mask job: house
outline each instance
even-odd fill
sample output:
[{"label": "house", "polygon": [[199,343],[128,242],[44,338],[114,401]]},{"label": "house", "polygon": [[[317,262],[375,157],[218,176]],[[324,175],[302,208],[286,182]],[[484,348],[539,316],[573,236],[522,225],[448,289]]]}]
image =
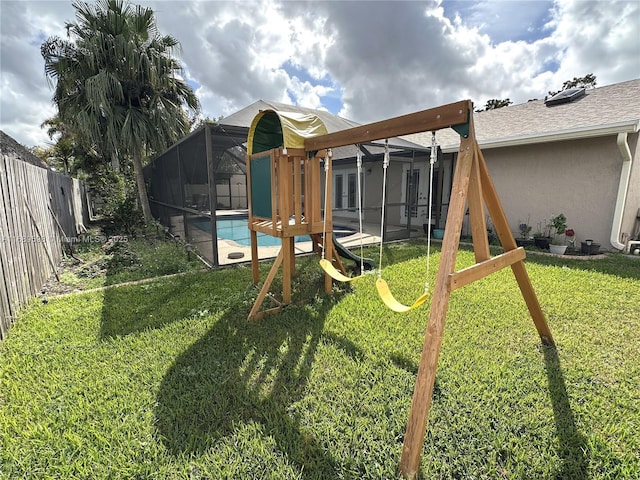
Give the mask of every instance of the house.
[{"label": "house", "polygon": [[[624,250],[630,239],[640,234],[636,219],[640,212],[640,145],[638,140],[640,125],[640,79],[582,91],[560,103],[539,100],[474,114],[476,135],[513,232],[518,237],[519,224],[526,223],[534,227],[530,234],[543,229],[546,222],[560,212],[566,215],[569,227],[575,230],[577,243],[589,239],[600,244],[603,250]],[[451,129],[437,132],[438,144],[448,162],[454,161],[460,138]],[[406,137],[424,146],[430,143],[430,134],[422,133]]]}]

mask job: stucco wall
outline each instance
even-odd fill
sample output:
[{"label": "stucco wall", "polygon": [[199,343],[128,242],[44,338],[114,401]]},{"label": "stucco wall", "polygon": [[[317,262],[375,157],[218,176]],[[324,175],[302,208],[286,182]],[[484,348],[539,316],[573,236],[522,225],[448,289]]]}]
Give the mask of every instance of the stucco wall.
[{"label": "stucco wall", "polygon": [[[539,224],[560,213],[565,213],[569,227],[575,229],[577,242],[590,238],[601,244],[601,249],[611,249],[609,239],[622,163],[622,158],[617,146],[615,136],[515,147],[488,149],[483,151],[488,167],[512,230],[519,237],[518,226],[521,222],[533,225],[532,234],[536,231]],[[639,173],[636,164],[635,173]]]}]

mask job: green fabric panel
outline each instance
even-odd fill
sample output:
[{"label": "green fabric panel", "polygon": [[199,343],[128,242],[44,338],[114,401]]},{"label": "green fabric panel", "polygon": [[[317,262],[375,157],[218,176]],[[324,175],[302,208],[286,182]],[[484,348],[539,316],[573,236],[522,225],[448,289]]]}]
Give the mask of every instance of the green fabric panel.
[{"label": "green fabric panel", "polygon": [[274,112],[265,112],[259,120],[254,132],[253,141],[252,153],[257,153],[269,150],[283,146],[283,139],[282,126],[278,115]]},{"label": "green fabric panel", "polygon": [[271,157],[268,155],[263,157],[252,158],[250,162],[251,174],[251,197],[252,215],[258,217],[272,219],[271,184]]}]

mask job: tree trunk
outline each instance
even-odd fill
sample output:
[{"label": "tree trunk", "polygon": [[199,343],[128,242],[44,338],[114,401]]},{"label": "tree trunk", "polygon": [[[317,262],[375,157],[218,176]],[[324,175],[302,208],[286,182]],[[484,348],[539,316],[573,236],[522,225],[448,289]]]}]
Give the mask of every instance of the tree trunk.
[{"label": "tree trunk", "polygon": [[150,224],[153,219],[147,194],[143,171],[142,160],[140,151],[137,148],[133,156],[133,162],[138,192],[138,195],[144,218],[146,224]]}]

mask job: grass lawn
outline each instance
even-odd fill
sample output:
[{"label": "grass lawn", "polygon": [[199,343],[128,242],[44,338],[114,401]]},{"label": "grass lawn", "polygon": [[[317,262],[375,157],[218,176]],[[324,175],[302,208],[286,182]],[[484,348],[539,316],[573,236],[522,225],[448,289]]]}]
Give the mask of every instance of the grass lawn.
[{"label": "grass lawn", "polygon": [[[142,285],[132,285],[50,299],[46,306],[35,299],[22,313],[0,348],[0,478],[69,479],[106,478],[173,479],[398,479],[397,469],[428,313],[428,305],[407,314],[393,314],[377,299],[373,276],[348,285],[337,285],[333,296],[325,297],[317,257],[299,259],[293,306],[256,324],[245,321],[256,295],[249,267],[190,273]],[[558,347],[542,347],[509,268],[452,293],[420,472],[422,478],[599,479],[638,479],[640,470],[640,262],[616,254],[604,260],[570,260],[529,255],[527,267]],[[407,304],[421,293],[426,260],[424,244],[387,246],[384,275],[396,297]],[[458,268],[472,264],[472,252],[459,252]],[[439,255],[436,248],[431,265],[432,283]]]}]

